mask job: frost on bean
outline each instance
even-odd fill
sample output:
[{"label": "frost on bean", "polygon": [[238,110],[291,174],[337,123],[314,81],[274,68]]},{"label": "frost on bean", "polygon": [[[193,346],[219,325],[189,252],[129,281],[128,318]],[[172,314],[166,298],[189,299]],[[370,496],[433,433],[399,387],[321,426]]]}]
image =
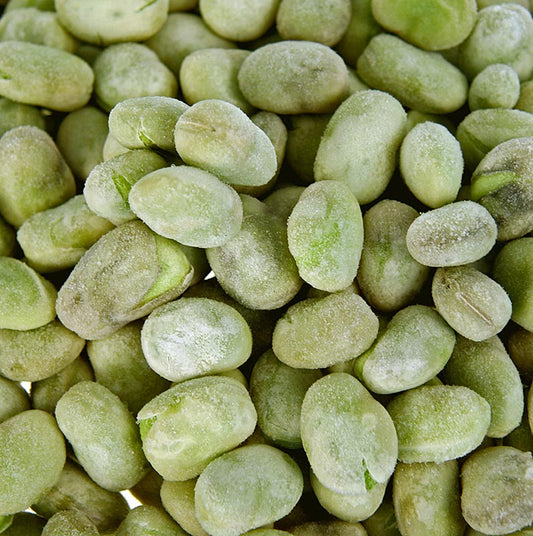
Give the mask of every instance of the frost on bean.
[{"label": "frost on bean", "polygon": [[236,380],[219,376],[206,376],[185,381],[176,385],[153,399],[141,409],[137,417],[140,429],[145,455],[156,470],[166,480],[187,480],[198,476],[212,460],[221,454],[234,448],[252,434],[257,421],[256,411],[245,387]]},{"label": "frost on bean", "polygon": [[0,279],[1,283],[0,304],[0,328],[10,330],[31,330],[41,327],[55,319],[55,303],[57,292],[52,283],[22,261],[9,257],[0,257]]},{"label": "frost on bean", "polygon": [[260,186],[267,183],[276,174],[277,164],[275,149],[267,135],[247,117],[245,113],[231,103],[216,99],[209,99],[195,104],[182,114],[176,124],[174,133],[176,150],[185,163],[198,167],[215,175],[220,179],[236,187],[243,186]]},{"label": "frost on bean", "polygon": [[459,337],[450,360],[446,366],[443,376],[447,383],[464,386],[473,390],[487,400],[491,407],[491,422],[487,433],[488,437],[502,438],[506,436],[520,424],[524,408],[523,389],[519,373],[500,339],[495,336],[481,342],[477,342]]},{"label": "frost on bean", "polygon": [[314,178],[318,181],[328,179],[340,180],[347,184],[360,204],[366,204],[377,199],[385,190],[395,169],[398,149],[405,133],[406,121],[406,114],[399,101],[392,96],[383,92],[374,90],[365,90],[357,93],[347,98],[336,110],[328,123],[320,142],[314,164]]},{"label": "frost on bean", "polygon": [[86,339],[97,339],[106,337],[131,321],[145,316],[159,305],[176,298],[189,286],[193,273],[189,262],[178,243],[155,234],[139,221],[134,221],[123,224],[100,238],[86,253],[72,271],[59,291],[56,306],[58,316],[67,327]]},{"label": "frost on bean", "polygon": [[429,275],[429,268],[418,262],[412,257],[407,248],[406,241],[406,235],[409,227],[419,214],[414,208],[395,200],[385,199],[377,203],[365,212],[363,219],[364,229],[364,240],[357,280],[363,295],[370,305],[383,312],[392,312],[410,304],[420,291]]},{"label": "frost on bean", "polygon": [[471,198],[487,208],[497,223],[498,227],[498,240],[505,241],[520,237],[533,230],[533,137],[517,137],[510,140],[502,142],[485,155],[474,171],[471,180]]},{"label": "frost on bean", "polygon": [[533,521],[533,461],[531,452],[522,452],[512,447],[498,446],[482,449],[470,456],[463,465],[461,477],[462,488],[461,505],[464,518],[471,527],[485,534],[506,534],[529,526]]},{"label": "frost on bean", "polygon": [[61,204],[74,195],[76,188],[74,178],[64,158],[61,154],[52,138],[43,130],[34,126],[26,125],[11,129],[0,139],[0,157],[2,164],[0,171],[0,212],[5,220],[10,224],[19,228],[25,220],[34,214]]},{"label": "frost on bean", "polygon": [[103,488],[112,491],[118,491],[132,487],[143,477],[149,466],[143,454],[140,437],[134,419],[123,402],[103,385],[88,380],[76,384],[67,391],[57,403],[55,413],[59,427],[71,445],[78,461],[92,479]]},{"label": "frost on bean", "polygon": [[366,302],[350,288],[322,297],[303,300],[291,306],[278,321],[274,330],[272,342],[273,350],[279,360],[292,367],[312,369],[330,366],[356,357],[368,349],[378,334],[378,319]]},{"label": "frost on bean", "polygon": [[76,334],[61,324],[62,323],[55,319],[39,328],[23,330],[0,329],[0,374],[15,381],[38,381],[52,376],[59,372],[71,363],[79,356],[86,342]]},{"label": "frost on bean", "polygon": [[123,154],[117,155],[95,166],[90,173],[86,180],[83,192],[88,207],[96,214],[110,221],[116,225],[135,219],[136,215],[131,210],[128,200],[130,191],[133,185],[144,176],[156,170],[167,166],[166,161],[159,155],[149,150],[140,149],[128,151]]},{"label": "frost on bean", "polygon": [[356,276],[363,245],[363,222],[359,204],[347,185],[339,181],[320,181],[309,186],[300,196],[288,220],[288,242],[290,251],[295,259],[302,279],[318,289],[333,292],[341,290],[349,286]]},{"label": "frost on bean", "polygon": [[297,266],[288,248],[286,224],[282,219],[263,210],[263,205],[258,201],[261,211],[254,213],[245,213],[240,231],[233,239],[221,246],[207,249],[207,257],[210,265],[224,291],[241,304],[250,309],[270,310],[279,308],[286,304],[297,294],[303,282],[299,275]]},{"label": "frost on bean", "polygon": [[440,315],[432,308],[422,305],[411,305],[399,311],[390,321],[373,346],[356,360],[355,365],[356,376],[360,378],[367,388],[376,393],[387,394],[407,390],[421,385],[436,376],[443,368],[452,354],[455,342],[455,334]]},{"label": "frost on bean", "polygon": [[143,324],[140,320],[128,324],[112,334],[102,339],[89,341],[87,345],[87,352],[96,381],[102,384],[124,401],[132,413],[137,413],[146,403],[169,387],[170,383],[154,371],[147,363],[141,344],[141,329]]},{"label": "frost on bean", "polygon": [[418,387],[397,395],[388,405],[387,409],[394,423],[398,436],[399,460],[406,463],[421,462],[434,462],[439,463],[464,456],[480,445],[490,425],[491,412],[489,403],[474,391],[463,386],[438,385]]},{"label": "frost on bean", "polygon": [[364,494],[376,484],[386,482],[393,472],[397,460],[398,446],[396,432],[391,418],[383,406],[376,401],[358,380],[345,373],[332,373],[317,381],[308,389],[303,402],[301,417],[301,430],[303,446],[315,475],[322,484],[331,490],[343,494]]},{"label": "frost on bean", "polygon": [[0,481],[3,485],[0,489],[0,515],[10,515],[27,509],[53,486],[59,477],[66,458],[65,443],[54,419],[51,415],[40,410],[28,410],[14,416],[0,424]]},{"label": "frost on bean", "polygon": [[24,252],[26,260],[30,265],[41,273],[52,272],[73,267],[88,249],[103,235],[114,227],[111,222],[91,211],[82,195],[77,195],[57,207],[42,211],[31,216],[22,224],[17,233],[17,239]]},{"label": "frost on bean", "polygon": [[496,242],[497,232],[497,227],[496,223],[488,211],[480,204],[470,201],[458,201],[420,215],[410,226],[407,233],[407,247],[411,255],[419,262],[427,266],[456,266],[471,263],[484,257],[492,248]]},{"label": "frost on bean", "polygon": [[341,57],[327,46],[311,41],[284,41],[263,46],[252,52],[244,61],[238,74],[239,86],[245,98],[253,105],[264,110],[282,114],[325,113],[333,111],[348,94],[348,71]]},{"label": "frost on bean", "polygon": [[278,446],[288,448],[301,448],[300,419],[301,405],[307,389],[322,376],[320,370],[307,370],[290,367],[279,361],[270,349],[259,358],[254,366],[250,379],[250,393],[258,414],[258,425],[264,434]]},{"label": "frost on bean", "polygon": [[0,95],[25,104],[47,107],[53,110],[62,111],[71,111],[86,105],[91,96],[94,80],[94,73],[90,66],[83,60],[75,55],[60,49],[44,45],[20,41],[7,41],[0,44]]},{"label": "frost on bean", "polygon": [[146,96],[126,99],[113,106],[109,115],[109,131],[120,144],[130,149],[160,149],[171,152],[175,152],[174,139],[174,125],[184,111],[188,109],[188,105],[174,98],[162,96]]},{"label": "frost on bean", "polygon": [[478,341],[485,340],[499,333],[509,322],[512,312],[512,303],[504,289],[497,282],[473,267],[468,266],[462,266],[439,268],[435,271],[432,284],[432,294],[435,306],[441,315],[456,332],[471,340]]},{"label": "frost on bean", "polygon": [[206,298],[182,298],[159,307],[150,314],[143,326],[141,336],[142,347],[148,363],[158,374],[170,380],[179,382],[190,378],[232,370],[243,364],[250,355],[252,347],[251,331],[243,317],[232,307],[222,302]]},{"label": "frost on bean", "polygon": [[283,451],[267,445],[250,445],[235,449],[211,462],[199,477],[195,489],[195,502],[198,519],[203,528],[213,536],[238,536],[246,531],[266,525],[282,518],[290,512],[299,500],[303,490],[303,479],[301,471],[295,461]]},{"label": "frost on bean", "polygon": [[442,463],[399,463],[396,468],[393,483],[393,497],[397,522],[402,534],[409,536],[425,536],[429,534],[445,534],[449,536],[462,536],[465,529],[465,523],[462,517],[460,503],[459,463],[455,460],[450,460]]},{"label": "frost on bean", "polygon": [[189,166],[174,166],[160,169],[146,175],[132,186],[128,199],[131,210],[153,230],[162,236],[172,239],[187,246],[205,248],[221,246],[236,236],[242,223],[242,203],[236,191],[209,172]]},{"label": "frost on bean", "polygon": [[402,143],[400,151],[400,170],[409,190],[422,202],[433,209],[455,201],[461,184],[464,164],[460,145],[456,138],[444,126],[428,121],[416,126],[408,133]]}]

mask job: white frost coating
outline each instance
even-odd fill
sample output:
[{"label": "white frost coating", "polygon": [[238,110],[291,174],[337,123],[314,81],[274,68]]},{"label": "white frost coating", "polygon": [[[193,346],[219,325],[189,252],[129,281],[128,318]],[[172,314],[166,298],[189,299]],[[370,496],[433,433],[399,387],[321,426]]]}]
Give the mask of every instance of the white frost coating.
[{"label": "white frost coating", "polygon": [[175,382],[198,376],[220,372],[236,368],[247,360],[251,352],[252,341],[250,329],[240,314],[230,306],[221,302],[205,298],[183,298],[158,308],[146,320],[141,333],[141,343],[146,360],[152,369],[165,378]]},{"label": "white frost coating", "polygon": [[496,242],[497,232],[497,225],[488,210],[478,203],[471,201],[458,201],[425,213],[415,219],[408,230],[406,240],[409,253],[421,264],[434,267],[463,265],[481,259],[490,251]]}]

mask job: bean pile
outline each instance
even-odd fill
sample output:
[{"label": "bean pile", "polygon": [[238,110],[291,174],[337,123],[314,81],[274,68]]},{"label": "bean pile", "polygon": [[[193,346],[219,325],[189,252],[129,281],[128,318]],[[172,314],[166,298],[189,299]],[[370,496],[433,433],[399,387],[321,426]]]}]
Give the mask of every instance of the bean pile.
[{"label": "bean pile", "polygon": [[[0,189],[0,533],[4,536],[458,536],[533,535],[533,17],[527,0],[101,0],[0,0]],[[142,504],[130,510],[126,490]]]}]

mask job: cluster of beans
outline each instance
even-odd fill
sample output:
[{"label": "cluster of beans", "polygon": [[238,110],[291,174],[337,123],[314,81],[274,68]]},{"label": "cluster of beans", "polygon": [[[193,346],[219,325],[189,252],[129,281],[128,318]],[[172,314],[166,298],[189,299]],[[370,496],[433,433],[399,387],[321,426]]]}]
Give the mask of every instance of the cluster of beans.
[{"label": "cluster of beans", "polygon": [[[0,529],[2,536],[466,536],[533,535],[533,21],[527,0],[157,0],[8,0],[0,19]],[[126,489],[142,504],[130,510],[125,498]]]}]

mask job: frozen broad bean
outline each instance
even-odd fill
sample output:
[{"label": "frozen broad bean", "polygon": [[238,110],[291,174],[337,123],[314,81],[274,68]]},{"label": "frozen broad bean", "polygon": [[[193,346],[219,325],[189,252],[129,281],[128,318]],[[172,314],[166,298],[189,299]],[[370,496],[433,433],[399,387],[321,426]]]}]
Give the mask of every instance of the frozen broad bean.
[{"label": "frozen broad bean", "polygon": [[347,29],[336,48],[348,65],[355,67],[358,58],[372,37],[377,34],[383,31],[382,27],[376,21],[372,13],[372,0],[351,0],[351,17]]},{"label": "frozen broad bean", "polygon": [[54,0],[7,0],[4,10],[5,13],[11,10],[23,8],[28,7],[35,7],[40,10],[45,11],[55,11]]},{"label": "frozen broad bean", "polygon": [[487,208],[495,220],[498,226],[498,238],[501,242],[520,237],[533,230],[533,137],[518,137],[501,143],[486,154],[474,171],[471,178],[470,197]]},{"label": "frozen broad bean", "polygon": [[446,382],[452,384],[465,386],[473,390],[487,400],[491,407],[491,422],[487,433],[487,437],[502,438],[506,436],[514,429],[519,426],[524,409],[523,389],[519,373],[500,339],[495,336],[481,342],[471,341],[462,337],[458,339],[451,358],[447,364],[443,375]]},{"label": "frozen broad bean", "polygon": [[533,294],[533,237],[523,237],[509,242],[503,247],[495,258],[492,275],[497,282],[501,284],[510,297],[513,307],[511,319],[518,324],[529,331],[533,331],[533,302],[531,298]]},{"label": "frozen broad bean", "polygon": [[47,521],[36,515],[28,512],[20,512],[12,516],[12,521],[8,528],[4,529],[2,533],[5,536],[41,536],[43,527]]},{"label": "frozen broad bean", "polygon": [[76,510],[82,512],[96,525],[97,529],[103,533],[113,530],[117,527],[127,514],[129,509],[125,498],[119,493],[106,490],[98,485],[73,461],[67,460],[58,479],[48,492],[32,505],[32,509],[44,518],[49,518],[59,512],[67,510]]},{"label": "frozen broad bean", "polygon": [[246,536],[290,536],[291,533],[284,531],[275,529],[263,528],[259,528],[245,533]]},{"label": "frozen broad bean", "polygon": [[169,382],[160,376],[150,368],[143,353],[141,343],[141,334],[142,322],[132,322],[105,338],[87,342],[87,353],[97,382],[103,385],[125,402],[131,412],[135,414],[150,400],[171,386]]},{"label": "frozen broad bean", "polygon": [[324,131],[331,117],[331,114],[296,114],[285,118],[288,125],[288,135],[286,151],[286,160],[290,167],[303,182],[307,184],[314,182],[314,171],[313,169],[317,151]]},{"label": "frozen broad bean", "polygon": [[399,100],[404,106],[424,112],[442,114],[458,110],[467,101],[468,81],[462,72],[438,53],[424,50],[414,46],[393,35],[382,33],[372,38],[357,62],[357,71],[362,80],[371,87],[388,92]]},{"label": "frozen broad bean", "polygon": [[177,99],[161,96],[147,96],[143,97],[131,98],[122,101],[112,108],[109,115],[109,130],[113,137],[122,145],[130,149],[160,149],[171,152],[175,152],[174,135],[174,128],[177,121],[183,112],[188,109],[188,105]]},{"label": "frozen broad bean", "polygon": [[193,273],[192,267],[178,243],[155,234],[139,221],[132,221],[120,226],[101,237],[85,254],[76,265],[59,291],[56,306],[57,314],[65,325],[84,338],[89,340],[103,338],[113,333],[126,324],[148,314],[159,305],[176,298],[189,286]]},{"label": "frozen broad bean", "polygon": [[206,376],[185,381],[178,384],[157,396],[144,406],[137,416],[145,454],[153,467],[166,480],[188,480],[199,475],[212,460],[223,453],[235,448],[253,433],[257,420],[257,414],[246,388],[236,380],[220,376]]},{"label": "frozen broad bean", "polygon": [[306,187],[295,185],[287,185],[275,190],[271,193],[263,200],[265,204],[271,212],[277,215],[284,220],[287,220],[291,213],[299,198]]},{"label": "frozen broad bean", "polygon": [[485,340],[499,333],[507,324],[511,318],[512,308],[512,303],[504,289],[495,281],[471,265],[439,268],[435,272],[432,284],[432,294],[436,309],[453,329],[458,333],[469,339],[476,341]]},{"label": "frozen broad bean", "polygon": [[181,298],[154,309],[144,323],[141,335],[142,348],[147,361],[151,368],[164,378],[179,382],[190,378],[227,371],[238,367],[244,363],[250,355],[252,347],[252,335],[247,323],[237,310],[222,302],[206,298]]},{"label": "frozen broad bean", "polygon": [[54,413],[57,402],[66,391],[76,383],[80,381],[91,381],[95,379],[91,367],[85,359],[80,355],[73,361],[60,370],[55,374],[44,379],[32,382],[31,387],[31,396],[32,406],[36,409],[41,409],[50,413]]},{"label": "frozen broad bean", "polygon": [[244,97],[253,105],[264,110],[282,114],[327,113],[332,111],[348,96],[348,71],[341,57],[327,46],[312,41],[284,41],[259,47],[244,60],[238,75],[239,85]]},{"label": "frozen broad bean", "polygon": [[59,477],[66,459],[66,454],[64,440],[53,417],[47,413],[40,410],[28,410],[14,416],[0,424],[0,479],[2,486],[0,493],[0,515],[10,515],[27,509],[53,486]]},{"label": "frozen broad bean", "polygon": [[401,536],[398,528],[393,506],[392,501],[385,497],[381,504],[374,514],[362,522],[367,532],[368,536]]},{"label": "frozen broad bean", "polygon": [[99,536],[98,530],[92,521],[83,513],[78,510],[73,509],[59,512],[53,515],[48,521],[44,527],[42,532],[42,536],[69,536],[73,535],[80,536]]},{"label": "frozen broad bean", "polygon": [[87,205],[83,195],[77,195],[57,207],[39,212],[31,216],[22,224],[17,233],[17,239],[24,252],[26,262],[41,273],[52,272],[72,267],[76,264],[86,251],[102,236],[114,227],[112,223],[91,211]]},{"label": "frozen broad bean", "polygon": [[162,63],[156,53],[144,44],[128,42],[111,45],[104,49],[96,59],[93,65],[95,79],[94,86],[94,91],[97,102],[104,110],[109,111],[117,104],[125,99],[146,96],[157,96],[176,97],[178,86],[175,75]]},{"label": "frozen broad bean", "polygon": [[111,491],[117,491],[130,488],[142,478],[148,469],[148,465],[142,451],[141,443],[135,421],[124,403],[115,395],[105,387],[95,382],[85,381],[76,384],[67,391],[57,403],[55,413],[59,427],[71,445],[78,461],[93,480],[102,487]]},{"label": "frozen broad bean", "polygon": [[470,263],[480,259],[490,252],[496,241],[497,231],[497,225],[488,210],[478,203],[471,201],[457,201],[425,213],[416,218],[410,226],[406,236],[407,247],[413,258],[422,264],[435,267],[456,266]]},{"label": "frozen broad bean", "polygon": [[33,7],[28,7],[11,10],[5,13],[0,22],[0,41],[22,41],[54,47],[72,53],[76,52],[79,42],[68,32],[67,32],[59,22],[57,14],[49,11],[43,11]]},{"label": "frozen broad bean", "polygon": [[533,114],[517,109],[509,109],[496,108],[490,109],[474,110],[464,118],[458,126],[456,135],[462,149],[466,167],[474,169],[486,155],[490,151],[503,142],[516,138],[533,136]]},{"label": "frozen broad bean", "polygon": [[472,528],[486,534],[504,534],[524,528],[533,522],[533,461],[531,452],[523,452],[511,447],[497,446],[482,449],[471,455],[463,464],[461,477],[462,489],[461,504],[463,516]]},{"label": "frozen broad bean", "polygon": [[23,387],[18,383],[3,377],[0,377],[0,423],[23,411],[29,410],[31,406],[29,398]]},{"label": "frozen broad bean", "polygon": [[393,482],[393,498],[397,522],[402,535],[407,536],[432,536],[442,534],[449,536],[462,536],[466,525],[461,515],[460,494],[459,465],[456,459],[441,463],[399,463],[395,470]]},{"label": "frozen broad bean", "polygon": [[153,37],[146,41],[146,45],[156,52],[163,63],[178,77],[180,68],[185,57],[196,50],[207,48],[236,48],[236,44],[216,34],[207,26],[202,18],[195,13],[170,13],[166,22],[161,29]]},{"label": "frozen broad bean", "polygon": [[276,28],[281,37],[286,40],[305,40],[318,42],[328,46],[333,46],[338,43],[348,28],[351,14],[351,0],[329,0],[325,1],[315,0],[282,0],[279,6],[276,17]]},{"label": "frozen broad bean", "polygon": [[28,125],[14,128],[5,133],[0,139],[0,158],[2,165],[0,172],[0,212],[6,221],[15,227],[19,227],[27,218],[36,213],[58,205],[67,200],[75,194],[76,187],[73,175],[53,140],[44,130],[34,126]]},{"label": "frozen broad bean", "polygon": [[92,106],[86,106],[67,115],[59,126],[56,139],[58,147],[76,177],[84,182],[92,168],[103,160],[103,149],[108,133],[108,122],[107,115],[97,108]]},{"label": "frozen broad bean", "polygon": [[89,100],[93,88],[94,76],[92,69],[84,60],[68,52],[53,47],[21,41],[8,41],[0,43],[0,70],[2,77],[0,84],[0,95],[21,103],[41,106],[58,111],[72,111],[85,105]]},{"label": "frozen broad bean", "polygon": [[162,477],[152,468],[149,469],[145,476],[134,486],[129,490],[136,499],[143,504],[148,505],[161,507],[162,503],[160,493],[163,481]]},{"label": "frozen broad bean", "polygon": [[438,2],[427,2],[421,3],[416,0],[372,0],[372,12],[377,21],[387,30],[398,35],[407,41],[423,49],[430,50],[442,50],[454,47],[466,39],[474,26],[477,14],[476,0],[455,0],[446,3]]},{"label": "frozen broad bean", "polygon": [[406,245],[406,236],[409,226],[419,215],[417,211],[408,205],[392,199],[385,199],[377,203],[365,212],[363,219],[364,229],[364,241],[357,278],[362,294],[370,305],[383,312],[390,312],[398,310],[411,302],[419,292],[429,276],[429,268],[418,262],[410,255]]},{"label": "frozen broad bean", "polygon": [[0,97],[0,136],[12,128],[25,125],[32,125],[44,130],[45,128],[45,121],[43,113],[38,107],[13,101],[4,97]]},{"label": "frozen broad bean", "polygon": [[70,32],[81,40],[90,43],[101,46],[123,41],[144,41],[153,35],[162,27],[166,20],[168,12],[168,0],[123,0],[119,5],[111,4],[105,0],[93,0],[89,2],[81,0],[56,0],[55,7],[61,24]]},{"label": "frozen broad bean", "polygon": [[509,335],[506,346],[510,356],[518,369],[522,378],[523,378],[527,384],[533,377],[533,332],[517,326]]},{"label": "frozen broad bean", "polygon": [[77,358],[83,349],[85,341],[66,328],[57,320],[53,320],[49,323],[36,329],[22,330],[0,329],[0,373],[6,377],[16,381],[36,381],[53,376]]},{"label": "frozen broad bean", "polygon": [[338,180],[347,183],[360,205],[376,200],[386,189],[396,166],[398,149],[405,133],[406,121],[406,113],[398,100],[386,93],[374,90],[365,90],[354,94],[345,100],[336,110],[328,123],[319,144],[314,164],[314,177],[316,181],[328,179]]},{"label": "frozen broad bean", "polygon": [[330,292],[342,290],[349,286],[356,276],[363,245],[363,222],[360,208],[356,198],[352,193],[348,185],[340,181],[325,180],[311,184],[301,195],[288,219],[287,228],[289,249],[295,259],[301,278],[315,288]]},{"label": "frozen broad bean", "polygon": [[459,45],[459,67],[471,80],[488,65],[500,63],[506,64],[513,68],[522,80],[529,79],[533,71],[533,22],[530,11],[515,3],[489,6],[479,11],[474,28],[468,37]]},{"label": "frozen broad bean", "polygon": [[316,478],[327,488],[340,494],[365,494],[377,483],[385,483],[392,474],[396,463],[398,451],[397,435],[391,418],[383,406],[373,398],[358,380],[345,373],[332,373],[317,381],[308,389],[303,402],[301,412],[301,433],[303,446]]},{"label": "frozen broad bean", "polygon": [[517,102],[520,94],[520,80],[515,70],[509,65],[496,63],[489,65],[474,77],[470,86],[468,100],[470,110],[489,108],[513,108]]},{"label": "frozen broad bean", "polygon": [[199,0],[199,6],[200,14],[207,25],[217,34],[233,41],[248,41],[259,38],[271,27],[275,20],[279,0],[251,0],[244,4],[237,1],[217,0]]},{"label": "frozen broad bean", "polygon": [[197,479],[182,481],[163,481],[161,488],[161,497],[162,503],[165,509],[174,520],[188,533],[193,536],[209,536],[204,530],[198,521],[195,510],[195,497],[194,490]]},{"label": "frozen broad bean", "polygon": [[208,99],[220,99],[231,103],[240,108],[246,113],[251,113],[254,109],[243,96],[238,84],[238,73],[245,58],[249,55],[250,51],[238,49],[218,48],[209,48],[195,51],[185,57],[181,65],[179,77],[180,86],[186,102],[191,104]]},{"label": "frozen broad bean", "polygon": [[394,423],[398,436],[399,460],[406,463],[421,462],[432,462],[439,463],[464,456],[480,445],[490,425],[491,412],[489,403],[474,391],[464,386],[437,385],[419,387],[397,395],[388,405],[387,409]]},{"label": "frozen broad bean", "polygon": [[389,394],[407,390],[421,385],[433,378],[442,370],[451,356],[455,342],[455,334],[440,315],[432,308],[422,305],[411,305],[396,313],[379,336],[375,344],[355,361],[355,374],[371,391],[382,394]]},{"label": "frozen broad bean", "polygon": [[300,448],[302,444],[300,432],[300,414],[302,402],[307,390],[314,382],[322,377],[322,373],[318,370],[307,370],[290,367],[279,361],[270,349],[259,358],[254,366],[250,379],[250,393],[258,414],[258,425],[265,436],[278,446],[286,448]]},{"label": "frozen broad bean", "polygon": [[280,361],[292,367],[312,369],[323,368],[357,357],[370,347],[378,334],[378,319],[366,302],[350,287],[340,292],[333,293],[320,298],[310,298],[291,305],[278,321],[275,327],[272,340],[273,351]]},{"label": "frozen broad bean", "polygon": [[461,185],[464,163],[460,144],[445,126],[429,121],[417,125],[407,134],[402,143],[400,151],[400,170],[405,183],[418,200],[431,208],[437,208],[455,200]]},{"label": "frozen broad bean", "polygon": [[11,330],[32,330],[46,325],[56,317],[55,304],[57,292],[53,284],[23,262],[14,258],[1,256],[0,261],[1,296],[0,301],[0,329]]},{"label": "frozen broad bean", "polygon": [[194,104],[180,116],[176,124],[174,133],[176,150],[186,164],[198,167],[215,175],[220,179],[236,187],[243,186],[261,186],[270,181],[277,171],[277,161],[274,146],[263,130],[256,125],[237,106],[219,99],[209,99]]},{"label": "frozen broad bean", "polygon": [[147,174],[132,186],[128,199],[131,211],[135,214],[154,231],[163,236],[177,241],[184,245],[205,248],[221,246],[236,236],[242,224],[242,203],[236,191],[211,173],[191,166],[174,166],[163,168]]},{"label": "frozen broad bean", "polygon": [[10,225],[6,223],[4,219],[0,217],[0,256],[11,256],[14,254],[16,245],[16,234],[14,229]]},{"label": "frozen broad bean", "polygon": [[95,166],[87,178],[83,191],[86,203],[93,212],[117,225],[127,222],[136,218],[129,205],[129,194],[133,185],[144,176],[158,169],[164,168],[168,165],[164,158],[152,151],[145,149],[136,149],[117,155]]},{"label": "frozen broad bean", "polygon": [[358,523],[349,523],[344,521],[332,519],[334,520],[314,521],[304,523],[291,527],[291,535],[296,536],[366,536],[366,532],[363,526]]},{"label": "frozen broad bean", "polygon": [[265,213],[245,213],[241,228],[237,236],[222,246],[207,249],[207,257],[210,265],[224,291],[241,304],[250,309],[270,310],[279,308],[286,304],[297,294],[303,283],[299,275],[297,266],[288,248],[286,223],[276,215]]},{"label": "frozen broad bean", "polygon": [[115,533],[115,536],[144,536],[148,533],[154,533],[160,536],[187,536],[187,533],[176,524],[163,509],[148,505],[141,505],[131,510],[128,514]]},{"label": "frozen broad bean", "polygon": [[337,518],[346,522],[355,523],[366,519],[374,513],[382,502],[387,486],[387,482],[381,483],[375,483],[373,487],[362,494],[341,494],[329,489],[321,483],[311,470],[310,479],[313,491],[321,505],[325,510]]},{"label": "frozen broad bean", "polygon": [[303,477],[298,465],[284,452],[268,445],[251,445],[242,447],[222,455],[208,465],[199,477],[195,487],[195,503],[198,520],[205,531],[214,536],[237,536],[248,530],[260,527],[280,519],[289,513],[300,499],[303,489]]}]

